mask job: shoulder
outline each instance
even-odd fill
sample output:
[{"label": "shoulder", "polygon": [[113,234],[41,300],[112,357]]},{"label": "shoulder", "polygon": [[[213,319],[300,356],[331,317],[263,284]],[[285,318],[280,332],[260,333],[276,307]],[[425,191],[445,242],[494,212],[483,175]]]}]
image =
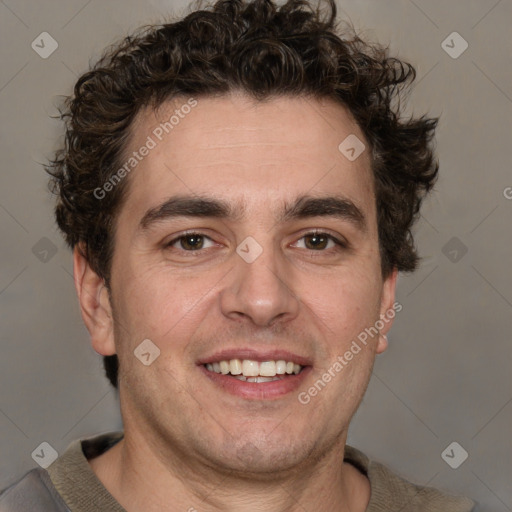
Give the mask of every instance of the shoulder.
[{"label": "shoulder", "polygon": [[370,501],[366,512],[382,512],[392,510],[403,510],[409,512],[471,512],[475,510],[475,504],[471,499],[461,496],[454,496],[436,488],[414,484],[398,475],[382,464],[370,460],[361,451],[347,445],[346,450],[345,461],[353,464],[365,474],[370,481],[371,491]]},{"label": "shoulder", "polygon": [[122,439],[124,433],[120,432],[111,432],[73,441],[64,452],[46,469],[39,468],[33,469],[0,493],[0,512],[70,512],[71,509],[75,510],[78,502],[82,508],[91,504],[105,503],[109,505],[100,510],[122,510],[97,478],[88,464],[87,459],[99,455]]},{"label": "shoulder", "polygon": [[40,468],[31,470],[27,473],[19,480],[8,487],[0,493],[0,512],[69,512],[69,510],[55,489],[46,471]]}]

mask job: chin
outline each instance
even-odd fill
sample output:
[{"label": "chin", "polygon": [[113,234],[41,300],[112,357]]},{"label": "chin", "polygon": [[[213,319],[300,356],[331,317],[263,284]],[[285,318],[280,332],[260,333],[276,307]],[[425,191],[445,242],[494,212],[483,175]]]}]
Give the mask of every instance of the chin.
[{"label": "chin", "polygon": [[[303,438],[290,439],[290,432],[284,432],[280,435],[276,435],[276,431],[267,437],[260,431],[252,434],[241,431],[239,435],[243,432],[243,437],[235,438],[228,435],[222,442],[216,445],[213,441],[205,444],[203,439],[204,456],[211,461],[218,471],[220,468],[231,474],[236,473],[240,477],[264,481],[269,480],[275,480],[279,472],[285,474],[297,469],[304,463],[310,464],[313,450],[316,443],[312,440],[308,441]],[[212,451],[213,445],[217,448]]]}]

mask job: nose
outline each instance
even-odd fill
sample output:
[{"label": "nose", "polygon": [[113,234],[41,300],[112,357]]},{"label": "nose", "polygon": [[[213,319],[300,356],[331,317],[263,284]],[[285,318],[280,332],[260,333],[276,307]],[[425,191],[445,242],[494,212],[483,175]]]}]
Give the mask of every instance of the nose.
[{"label": "nose", "polygon": [[271,249],[269,244],[253,262],[249,263],[237,254],[234,255],[235,265],[228,277],[229,283],[221,294],[221,308],[224,315],[233,319],[249,319],[257,326],[269,326],[279,320],[283,322],[291,320],[298,315],[300,300],[293,290],[293,281],[292,270],[287,266],[283,258],[279,258],[278,250]]}]

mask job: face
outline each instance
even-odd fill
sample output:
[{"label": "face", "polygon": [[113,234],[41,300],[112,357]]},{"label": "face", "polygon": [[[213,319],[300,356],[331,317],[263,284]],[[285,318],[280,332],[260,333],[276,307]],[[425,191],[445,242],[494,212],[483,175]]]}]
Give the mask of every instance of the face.
[{"label": "face", "polygon": [[[145,109],[134,124],[126,158],[143,146],[153,146],[130,172],[126,198],[117,217],[111,284],[112,302],[104,306],[111,312],[111,330],[88,324],[95,349],[103,355],[117,353],[120,361],[120,393],[125,432],[142,435],[165,453],[186,453],[187,462],[255,474],[303,466],[344,445],[348,425],[367,386],[375,354],[386,348],[382,336],[369,336],[364,344],[357,339],[394,305],[395,273],[384,280],[381,274],[374,191],[368,150],[351,162],[337,147],[348,135],[355,135],[367,146],[363,135],[345,108],[330,101],[283,97],[258,104],[242,95],[217,98],[197,98],[194,107],[181,109],[188,99],[166,104],[157,111]],[[144,350],[147,365],[133,354],[144,339],[152,342]],[[167,121],[178,108],[180,120],[165,132],[160,123]],[[387,321],[381,333],[385,333],[392,322]],[[155,347],[161,352],[153,361]]]}]

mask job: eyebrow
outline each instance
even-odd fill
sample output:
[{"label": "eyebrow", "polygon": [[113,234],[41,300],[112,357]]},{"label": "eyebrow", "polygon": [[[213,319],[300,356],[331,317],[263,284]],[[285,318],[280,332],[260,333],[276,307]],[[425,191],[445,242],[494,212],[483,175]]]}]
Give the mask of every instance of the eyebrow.
[{"label": "eyebrow", "polygon": [[[246,209],[244,203],[231,204],[222,199],[206,197],[186,196],[173,196],[160,204],[146,211],[139,223],[138,231],[147,231],[155,224],[172,218],[179,217],[215,218],[236,221],[242,220]],[[365,231],[367,226],[366,218],[361,209],[349,199],[337,196],[317,197],[304,195],[299,197],[292,203],[285,203],[284,207],[277,213],[277,222],[285,222],[298,219],[303,219],[315,217],[333,217],[352,224],[361,231]]]}]

